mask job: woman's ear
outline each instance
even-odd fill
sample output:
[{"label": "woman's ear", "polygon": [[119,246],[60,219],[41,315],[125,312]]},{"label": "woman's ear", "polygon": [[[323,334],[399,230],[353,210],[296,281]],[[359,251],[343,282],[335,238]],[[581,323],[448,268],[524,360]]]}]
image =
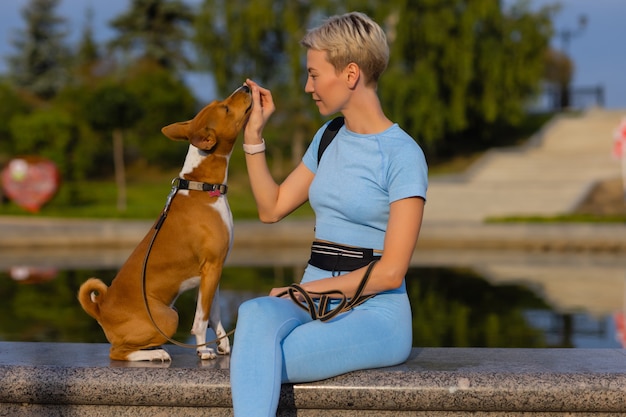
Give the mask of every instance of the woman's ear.
[{"label": "woman's ear", "polygon": [[356,86],[361,76],[360,71],[360,67],[356,63],[352,62],[345,67],[344,72],[346,76],[346,80],[349,88],[354,89]]}]

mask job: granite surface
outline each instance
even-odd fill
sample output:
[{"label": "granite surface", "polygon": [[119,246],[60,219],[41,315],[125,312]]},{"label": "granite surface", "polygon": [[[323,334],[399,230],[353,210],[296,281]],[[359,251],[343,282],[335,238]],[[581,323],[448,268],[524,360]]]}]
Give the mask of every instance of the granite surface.
[{"label": "granite surface", "polygon": [[[537,349],[415,348],[409,360],[400,366],[355,372],[318,382],[283,386],[279,416],[384,416],[401,415],[424,416],[483,416],[614,415],[626,414],[626,351],[618,349]],[[194,351],[174,346],[167,347],[173,358],[171,363],[133,363],[110,361],[107,344],[88,344],[0,342],[0,415],[5,416],[197,416],[232,416],[228,373],[229,357],[223,357],[210,361],[199,361]]]}]

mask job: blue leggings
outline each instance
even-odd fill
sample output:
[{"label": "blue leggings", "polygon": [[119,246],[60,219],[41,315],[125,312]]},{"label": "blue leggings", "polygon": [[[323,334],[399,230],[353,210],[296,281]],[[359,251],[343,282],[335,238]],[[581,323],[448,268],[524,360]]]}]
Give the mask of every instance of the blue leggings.
[{"label": "blue leggings", "polygon": [[396,365],[407,360],[411,350],[412,341],[411,310],[404,286],[400,289],[380,294],[349,312],[342,314],[327,322],[313,321],[307,312],[288,299],[272,297],[263,297],[246,301],[240,306],[231,361],[231,386],[234,412],[235,416],[275,416],[279,401],[281,384],[316,381],[356,370]]}]

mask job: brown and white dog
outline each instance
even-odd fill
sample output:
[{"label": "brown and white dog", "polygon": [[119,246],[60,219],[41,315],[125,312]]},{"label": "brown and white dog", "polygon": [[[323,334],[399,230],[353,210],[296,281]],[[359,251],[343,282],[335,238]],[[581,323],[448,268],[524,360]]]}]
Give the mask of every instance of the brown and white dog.
[{"label": "brown and white dog", "polygon": [[[109,287],[98,278],[90,278],[79,289],[78,298],[83,309],[98,321],[111,345],[110,359],[132,361],[171,360],[168,353],[160,346],[168,341],[154,326],[145,306],[142,273],[146,252],[151,249],[145,273],[145,294],[152,317],[160,330],[171,338],[178,326],[178,314],[173,305],[179,294],[192,288],[199,287],[196,313],[191,331],[198,345],[205,343],[209,320],[218,337],[226,335],[219,316],[218,285],[224,263],[232,245],[232,216],[225,194],[229,159],[235,142],[249,116],[252,103],[249,87],[243,85],[223,101],[215,101],[206,106],[191,120],[168,125],[161,130],[171,140],[189,140],[190,146],[178,181],[188,186],[188,190],[180,189],[171,200],[166,219],[162,222],[163,216],[155,223],[158,233],[151,248],[150,243],[154,235],[154,230],[148,233],[131,254]],[[197,353],[203,360],[217,357],[215,351],[207,347],[197,347]],[[225,337],[218,342],[217,351],[221,354],[229,354],[230,341]]]}]

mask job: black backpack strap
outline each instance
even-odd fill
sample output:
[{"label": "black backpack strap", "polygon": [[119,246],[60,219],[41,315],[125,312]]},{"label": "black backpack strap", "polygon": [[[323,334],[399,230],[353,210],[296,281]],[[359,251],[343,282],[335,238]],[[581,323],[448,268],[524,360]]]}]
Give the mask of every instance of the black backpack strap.
[{"label": "black backpack strap", "polygon": [[344,116],[338,116],[331,121],[327,126],[321,138],[318,150],[318,166],[324,152],[328,146],[332,141],[338,132],[339,129],[343,126],[344,122]]}]

